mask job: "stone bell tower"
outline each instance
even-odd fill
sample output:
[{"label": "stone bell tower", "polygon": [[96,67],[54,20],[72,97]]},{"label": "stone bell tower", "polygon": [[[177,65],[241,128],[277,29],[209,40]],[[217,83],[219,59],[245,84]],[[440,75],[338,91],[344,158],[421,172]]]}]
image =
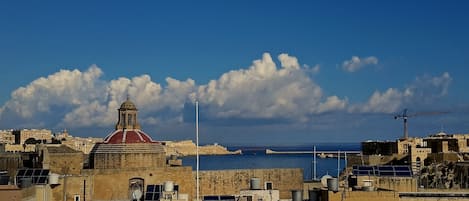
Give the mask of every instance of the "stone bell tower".
[{"label": "stone bell tower", "polygon": [[121,104],[120,108],[118,110],[118,121],[115,127],[116,130],[135,129],[139,129],[141,128],[137,120],[137,115],[138,111],[134,103],[129,100],[129,97],[127,97],[127,100]]}]

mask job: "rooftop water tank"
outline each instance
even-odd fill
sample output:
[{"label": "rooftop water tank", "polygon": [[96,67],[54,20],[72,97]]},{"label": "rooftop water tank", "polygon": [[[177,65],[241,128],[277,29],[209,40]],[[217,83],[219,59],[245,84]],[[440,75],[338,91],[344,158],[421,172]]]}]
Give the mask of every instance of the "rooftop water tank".
[{"label": "rooftop water tank", "polygon": [[164,191],[169,192],[170,192],[174,191],[174,185],[173,181],[168,181],[164,182]]},{"label": "rooftop water tank", "polygon": [[292,190],[292,201],[303,201],[303,194],[302,190]]},{"label": "rooftop water tank", "polygon": [[373,180],[363,180],[363,185],[362,190],[365,191],[374,191]]},{"label": "rooftop water tank", "polygon": [[329,175],[325,175],[321,177],[321,183],[323,187],[327,187],[327,179],[331,178],[333,177]]},{"label": "rooftop water tank", "polygon": [[321,197],[321,193],[320,189],[312,189],[314,190],[310,190],[308,191],[309,201],[317,201],[321,200],[320,195]]},{"label": "rooftop water tank", "polygon": [[372,186],[373,180],[363,180],[363,186],[367,187]]},{"label": "rooftop water tank", "polygon": [[258,178],[251,178],[250,181],[250,186],[251,188],[249,189],[254,190],[261,190],[261,188],[260,179]]},{"label": "rooftop water tank", "polygon": [[327,181],[327,187],[329,191],[338,192],[338,179],[336,178],[328,178]]},{"label": "rooftop water tank", "polygon": [[59,174],[51,173],[49,175],[49,184],[54,185],[59,184]]}]

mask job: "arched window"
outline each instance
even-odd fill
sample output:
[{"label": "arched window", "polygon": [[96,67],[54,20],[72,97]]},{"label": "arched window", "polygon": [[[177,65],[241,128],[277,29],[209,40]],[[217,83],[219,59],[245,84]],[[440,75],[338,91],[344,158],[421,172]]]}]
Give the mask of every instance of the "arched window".
[{"label": "arched window", "polygon": [[128,125],[131,126],[134,124],[133,121],[133,115],[132,114],[128,114]]},{"label": "arched window", "polygon": [[143,201],[144,199],[143,193],[144,185],[144,179],[140,178],[131,178],[129,181],[129,197],[131,201]]},{"label": "arched window", "polygon": [[123,112],[121,115],[121,121],[120,122],[123,127],[125,124],[125,115]]}]

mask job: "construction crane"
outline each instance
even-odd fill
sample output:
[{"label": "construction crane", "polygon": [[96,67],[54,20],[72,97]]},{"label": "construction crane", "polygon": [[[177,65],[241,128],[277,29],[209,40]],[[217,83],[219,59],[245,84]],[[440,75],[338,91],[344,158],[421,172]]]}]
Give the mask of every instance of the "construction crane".
[{"label": "construction crane", "polygon": [[408,137],[407,120],[410,117],[407,114],[408,109],[404,109],[402,113],[398,115],[394,116],[394,119],[403,119],[404,129],[403,127],[404,131],[404,139],[407,139]]},{"label": "construction crane", "polygon": [[431,115],[444,114],[449,112],[440,112],[442,111],[436,112],[421,112],[412,114],[408,114],[408,110],[407,108],[403,110],[402,113],[394,116],[394,119],[403,119],[404,138],[405,139],[409,138],[408,137],[408,127],[407,122],[408,118],[418,116]]}]

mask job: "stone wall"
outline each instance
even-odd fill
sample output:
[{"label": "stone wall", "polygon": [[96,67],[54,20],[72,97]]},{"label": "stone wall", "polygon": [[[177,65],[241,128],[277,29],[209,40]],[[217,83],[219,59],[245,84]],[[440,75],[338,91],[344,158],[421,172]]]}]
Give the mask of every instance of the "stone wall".
[{"label": "stone wall", "polygon": [[49,162],[48,167],[42,167],[45,169],[50,169],[50,172],[60,174],[80,174],[81,171],[83,167],[83,163],[84,157],[82,152],[77,152],[79,153],[58,153],[50,154],[49,157]]},{"label": "stone wall", "polygon": [[[83,195],[86,195],[87,200],[99,201],[110,200],[129,200],[129,180],[135,178],[140,178],[144,180],[144,186],[155,184],[160,185],[167,181],[172,181],[179,186],[179,193],[189,195],[189,200],[195,199],[196,193],[196,188],[195,183],[196,173],[192,171],[192,167],[167,167],[164,168],[123,170],[115,169],[105,169],[83,170],[81,175],[67,176],[59,180],[60,185],[52,186],[51,201],[58,201],[66,199],[71,201],[75,195],[79,195],[83,200]],[[272,182],[273,188],[280,190],[280,199],[291,199],[291,189],[303,189],[303,173],[301,169],[249,169],[245,170],[230,170],[208,171],[200,171],[200,188],[201,196],[208,195],[239,195],[241,189],[249,189],[250,179],[254,177],[259,178],[263,188],[264,182]]]},{"label": "stone wall", "polygon": [[192,175],[192,171],[191,167],[173,167],[169,168],[139,169],[130,169],[126,170],[118,169],[105,169],[83,170],[81,175],[68,176],[59,180],[60,184],[52,188],[52,197],[51,201],[63,201],[65,196],[69,200],[73,200],[74,195],[80,195],[81,199],[83,199],[83,195],[86,195],[86,199],[95,201],[114,200],[129,200],[129,180],[133,178],[140,178],[144,180],[144,186],[155,184],[160,185],[167,181],[172,181],[179,186],[179,193],[187,194],[191,197],[195,192],[195,181]]},{"label": "stone wall", "polygon": [[389,155],[396,154],[397,152],[397,145],[395,141],[366,141],[361,143],[361,146],[362,154],[367,155]]},{"label": "stone wall", "polygon": [[0,153],[0,170],[7,170],[10,177],[13,177],[16,173],[17,169],[21,168],[23,167],[23,163],[22,159],[21,154],[13,153]]},{"label": "stone wall", "polygon": [[407,193],[399,193],[400,201],[469,201],[469,193],[465,192],[446,192],[434,191],[432,192],[427,192]]},{"label": "stone wall", "polygon": [[15,136],[15,144],[20,144],[20,145],[24,144],[27,139],[32,138],[36,139],[37,140],[46,140],[47,142],[51,142],[52,136],[52,134],[50,130],[44,129],[23,129],[21,130],[15,130],[11,133]]},{"label": "stone wall", "polygon": [[459,161],[458,153],[454,153],[454,152],[452,153],[432,153],[428,155],[427,160],[428,163],[424,163],[427,165],[431,164],[432,163],[440,163],[447,162],[452,161],[450,162],[455,162]]},{"label": "stone wall", "polygon": [[164,167],[166,164],[166,155],[163,153],[155,154],[157,153],[97,153],[90,156],[90,161],[93,161],[93,165],[92,168],[99,169],[121,169],[142,167],[145,168],[160,167]]},{"label": "stone wall", "polygon": [[352,167],[354,165],[383,165],[388,163],[394,160],[398,160],[405,156],[403,155],[394,154],[392,155],[385,155],[387,156],[381,155],[347,155],[347,163],[348,167]]},{"label": "stone wall", "polygon": [[0,198],[1,200],[16,201],[21,201],[22,195],[21,189],[13,185],[0,185]]},{"label": "stone wall", "polygon": [[328,201],[340,201],[344,200],[349,201],[377,201],[375,200],[384,201],[398,201],[400,200],[397,192],[387,191],[374,191],[370,192],[362,191],[353,191],[337,192],[335,193],[329,190],[328,195]]},{"label": "stone wall", "polygon": [[373,186],[383,189],[396,191],[403,192],[413,192],[417,191],[417,181],[415,178],[409,177],[385,177],[365,176],[358,176],[357,179],[357,183],[360,187],[364,184],[364,180],[372,180],[373,182]]},{"label": "stone wall", "polygon": [[5,151],[8,152],[35,152],[36,150],[36,145],[34,144],[5,144]]},{"label": "stone wall", "polygon": [[[302,191],[303,187],[303,173],[302,169],[297,168],[285,169],[250,169],[228,170],[206,171],[200,171],[200,189],[201,195],[234,195],[239,194],[239,191],[243,189],[249,189],[250,179],[253,178],[259,178],[263,188],[265,182],[272,182],[273,186],[273,189],[278,189],[280,192],[280,199],[291,199],[291,190],[297,189]],[[194,179],[196,173],[194,171]]]}]

